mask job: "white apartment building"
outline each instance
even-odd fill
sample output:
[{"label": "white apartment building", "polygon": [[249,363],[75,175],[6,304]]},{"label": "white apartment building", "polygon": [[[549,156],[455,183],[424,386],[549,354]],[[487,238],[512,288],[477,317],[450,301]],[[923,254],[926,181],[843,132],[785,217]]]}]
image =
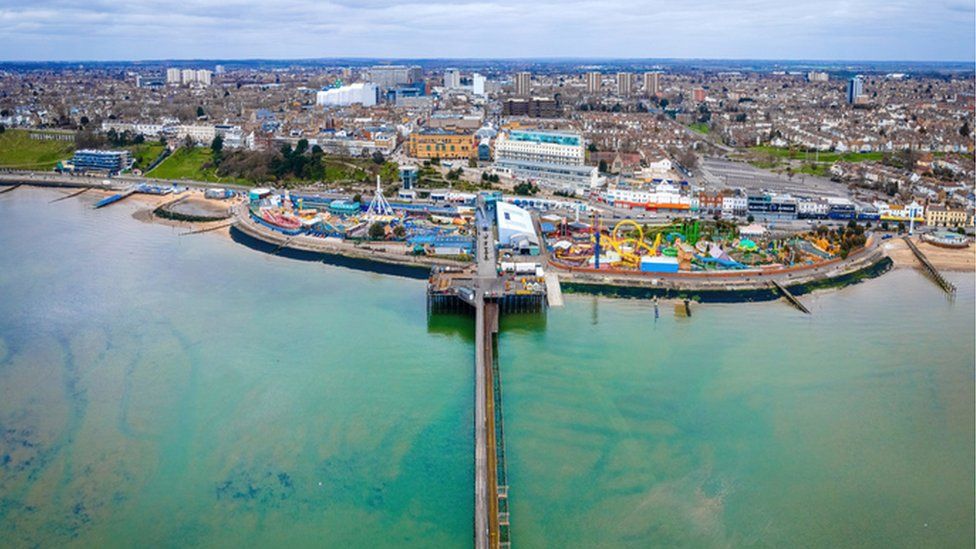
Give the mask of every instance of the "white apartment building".
[{"label": "white apartment building", "polygon": [[495,144],[495,156],[497,161],[525,161],[579,166],[584,164],[585,155],[582,137],[578,134],[558,132],[528,131],[512,131],[506,134],[499,135]]}]

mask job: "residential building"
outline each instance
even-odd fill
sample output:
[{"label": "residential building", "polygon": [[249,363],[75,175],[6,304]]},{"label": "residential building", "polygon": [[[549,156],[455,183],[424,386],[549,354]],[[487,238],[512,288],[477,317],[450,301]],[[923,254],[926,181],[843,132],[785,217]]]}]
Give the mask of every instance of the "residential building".
[{"label": "residential building", "polygon": [[863,93],[863,81],[862,77],[858,75],[850,79],[847,84],[846,100],[850,104],[854,104]]},{"label": "residential building", "polygon": [[571,165],[583,165],[585,158],[583,139],[579,134],[564,132],[514,130],[498,136],[495,146],[496,161],[528,161],[557,163]]},{"label": "residential building", "polygon": [[580,194],[599,185],[601,180],[596,166],[584,166],[585,153],[582,136],[574,133],[545,131],[528,131],[516,130],[497,136],[495,143],[495,168],[510,172],[513,176],[536,182],[541,185],[560,190]]},{"label": "residential building", "polygon": [[968,219],[967,212],[963,209],[952,208],[945,205],[934,204],[928,206],[925,210],[925,224],[931,226],[940,226],[953,227],[964,226]]},{"label": "residential building", "polygon": [[115,174],[127,169],[131,166],[132,160],[130,152],[126,150],[108,151],[83,149],[75,152],[71,162],[75,171],[86,172],[95,172]]},{"label": "residential building", "polygon": [[617,72],[617,87],[618,95],[624,97],[629,97],[633,91],[633,74],[629,72]]},{"label": "residential building", "polygon": [[699,103],[704,102],[707,96],[706,92],[704,88],[698,87],[693,90],[693,98],[694,102]]},{"label": "residential building", "polygon": [[531,94],[531,73],[527,72],[519,72],[515,74],[514,83],[514,95],[527,96]]},{"label": "residential building", "polygon": [[561,116],[561,111],[553,98],[534,97],[530,99],[524,98],[510,98],[504,101],[502,105],[504,116],[524,116],[532,118],[555,118]]},{"label": "residential building", "polygon": [[807,74],[807,80],[810,82],[825,82],[829,81],[829,74],[825,72],[812,71]]},{"label": "residential building", "polygon": [[463,133],[446,130],[430,129],[411,133],[408,142],[408,152],[411,157],[425,159],[437,158],[444,159],[465,159],[471,157],[475,152],[475,138],[473,133]]},{"label": "residential building", "polygon": [[593,95],[601,93],[602,83],[602,73],[595,71],[585,73],[586,88],[586,92]]},{"label": "residential building", "polygon": [[178,126],[166,128],[171,131],[177,139],[184,140],[188,138],[198,145],[210,145],[217,134],[215,125],[178,125]]},{"label": "residential building", "polygon": [[660,95],[660,73],[656,72],[646,72],[643,76],[643,86],[645,95],[649,97],[656,97]]},{"label": "residential building", "polygon": [[472,94],[480,96],[486,96],[485,87],[486,81],[486,77],[478,73],[474,73],[472,77]]},{"label": "residential building", "polygon": [[209,70],[202,69],[200,70],[196,70],[194,79],[196,83],[206,86],[210,86],[212,82],[212,72]]},{"label": "residential building", "polygon": [[166,72],[166,84],[180,84],[181,80],[181,74],[180,69],[176,68],[168,68]]}]

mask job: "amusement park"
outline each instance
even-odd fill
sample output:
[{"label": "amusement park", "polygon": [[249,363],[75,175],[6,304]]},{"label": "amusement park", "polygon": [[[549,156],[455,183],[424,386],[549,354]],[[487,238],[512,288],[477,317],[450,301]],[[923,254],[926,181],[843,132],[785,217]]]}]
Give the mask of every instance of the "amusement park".
[{"label": "amusement park", "polygon": [[290,236],[304,235],[336,241],[386,243],[406,249],[407,253],[419,256],[440,256],[469,261],[474,241],[472,225],[473,209],[460,205],[443,205],[400,203],[391,204],[384,196],[378,180],[376,192],[368,204],[361,203],[357,198],[330,198],[312,195],[292,194],[287,191],[279,195],[268,189],[253,189],[249,195],[249,217],[255,222],[277,232]]},{"label": "amusement park", "polygon": [[775,233],[758,224],[739,226],[732,222],[691,220],[678,220],[665,224],[643,224],[631,219],[622,220],[611,226],[604,227],[598,218],[593,223],[567,222],[547,225],[551,230],[545,233],[548,247],[552,250],[551,261],[554,266],[573,269],[641,273],[733,272],[759,269],[763,270],[815,265],[839,257],[846,257],[849,252],[865,244],[864,228],[852,221],[848,226],[835,229],[819,226],[809,232],[793,233]]}]

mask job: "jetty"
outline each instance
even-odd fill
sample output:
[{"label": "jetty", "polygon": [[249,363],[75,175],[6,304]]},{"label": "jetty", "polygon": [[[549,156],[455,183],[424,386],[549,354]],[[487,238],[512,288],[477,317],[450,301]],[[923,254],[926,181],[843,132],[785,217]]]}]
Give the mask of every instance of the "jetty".
[{"label": "jetty", "polygon": [[0,194],[4,194],[15,190],[21,186],[21,184],[16,184],[14,185],[2,190],[0,190]]},{"label": "jetty", "polygon": [[945,278],[932,264],[925,255],[912,240],[909,236],[904,236],[903,239],[921,264],[923,268],[940,287],[950,296],[954,295],[956,291],[956,287]]},{"label": "jetty", "polygon": [[[562,303],[558,279],[538,275],[538,271],[519,273],[519,268],[504,272],[498,261],[498,248],[493,210],[482,195],[478,199],[475,215],[477,235],[475,245],[476,262],[472,268],[436,267],[432,270],[427,289],[428,312],[475,312],[475,491],[474,543],[477,549],[508,548],[511,543],[510,529],[511,517],[508,502],[509,489],[505,452],[501,378],[496,353],[499,318],[502,313],[543,312],[549,303]],[[555,288],[555,297],[547,298],[547,288]]]},{"label": "jetty", "polygon": [[129,189],[122,192],[105,198],[97,202],[93,207],[93,209],[97,209],[108,206],[121,201],[135,193],[135,189]]},{"label": "jetty", "polygon": [[806,314],[811,314],[808,308],[782,284],[775,280],[770,280],[771,284],[775,287],[778,292],[783,295],[788,302],[801,311]]},{"label": "jetty", "polygon": [[91,189],[91,187],[87,187],[80,190],[50,201],[50,203],[53,203],[69,199],[80,195],[86,192]]}]

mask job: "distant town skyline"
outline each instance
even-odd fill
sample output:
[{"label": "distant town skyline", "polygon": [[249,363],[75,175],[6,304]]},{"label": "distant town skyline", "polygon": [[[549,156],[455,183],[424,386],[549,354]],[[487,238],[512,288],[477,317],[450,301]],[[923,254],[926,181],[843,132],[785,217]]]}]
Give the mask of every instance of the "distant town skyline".
[{"label": "distant town skyline", "polygon": [[103,1],[45,0],[33,2],[13,1],[0,4],[0,37],[5,41],[1,61],[289,58],[363,57],[428,58],[533,58],[537,57],[868,60],[927,61],[971,61],[976,59],[976,9],[971,1],[800,1],[787,4],[771,0],[692,0],[680,3],[659,1],[583,0],[522,2],[513,0],[396,2],[391,0],[352,1],[274,0],[255,5],[219,0],[195,0],[174,9],[160,11],[158,3],[138,0],[122,3]]}]

